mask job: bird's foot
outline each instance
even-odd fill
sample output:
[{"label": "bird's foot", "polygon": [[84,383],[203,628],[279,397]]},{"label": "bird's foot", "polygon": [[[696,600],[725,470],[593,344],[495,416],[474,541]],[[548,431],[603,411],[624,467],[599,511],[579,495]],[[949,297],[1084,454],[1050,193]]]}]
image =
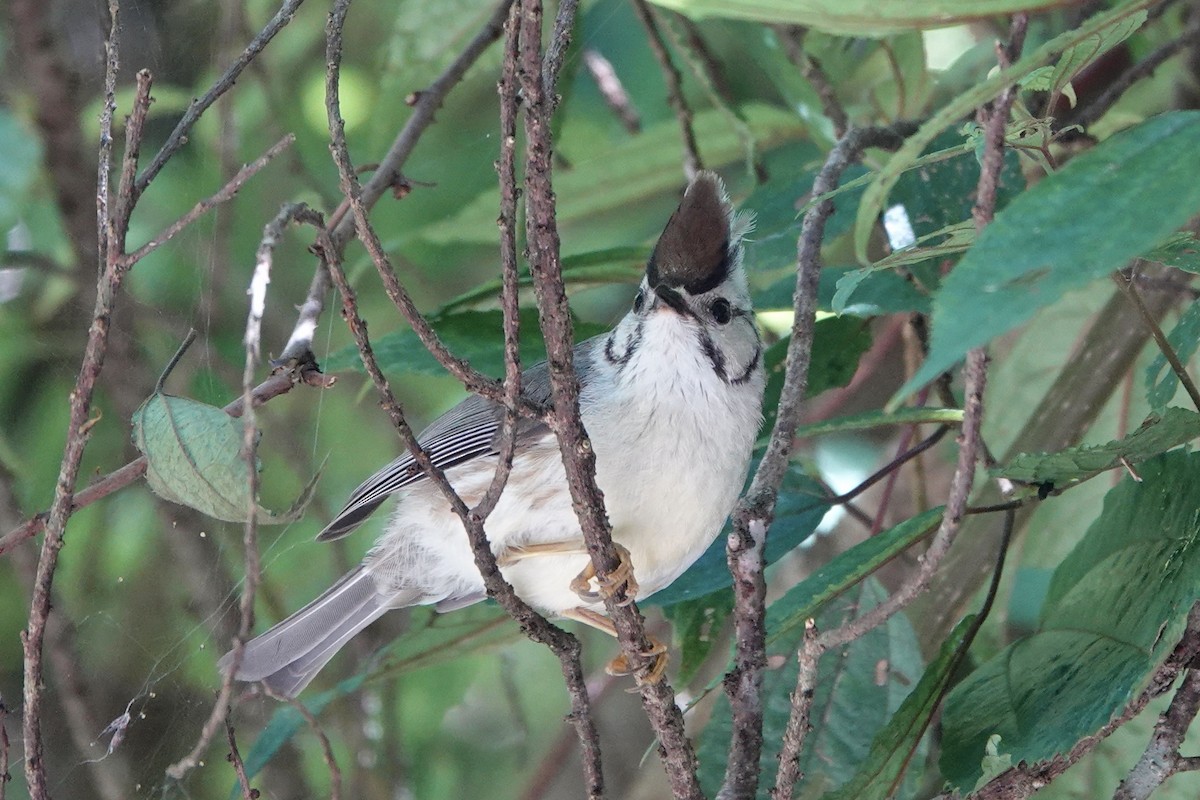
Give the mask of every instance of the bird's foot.
[{"label": "bird's foot", "polygon": [[636,671],[631,668],[626,654],[622,653],[610,661],[605,668],[607,674],[615,676],[621,676],[633,674],[637,686],[654,685],[663,679],[669,661],[668,650],[666,645],[652,636],[647,635],[647,639],[651,645],[651,649],[641,654],[644,658],[654,657],[654,661],[648,670]]},{"label": "bird's foot", "polygon": [[[614,541],[613,545],[619,560],[618,567],[600,579],[594,566],[590,561],[586,567],[570,584],[570,588],[583,599],[591,602],[613,598],[624,589],[624,596],[617,604],[621,606],[627,605],[633,602],[639,590],[639,585],[635,577],[630,552],[623,546]],[[594,581],[597,588],[591,587]]]}]

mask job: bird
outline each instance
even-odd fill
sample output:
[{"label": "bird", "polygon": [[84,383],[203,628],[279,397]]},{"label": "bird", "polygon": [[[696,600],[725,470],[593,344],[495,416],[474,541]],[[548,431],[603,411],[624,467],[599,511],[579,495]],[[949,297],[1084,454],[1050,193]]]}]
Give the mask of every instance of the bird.
[{"label": "bird", "polygon": [[[616,580],[624,582],[627,596],[643,599],[674,582],[717,538],[742,489],[761,421],[765,378],[762,343],[755,321],[743,262],[744,240],[753,225],[753,214],[735,212],[719,175],[703,170],[692,179],[657,241],[630,309],[611,331],[576,344],[573,357],[580,385],[580,413],[595,453],[596,475],[621,563]],[[398,501],[377,541],[360,563],[309,604],[246,644],[234,677],[244,682],[262,682],[276,696],[296,697],[347,641],[389,610],[424,604],[446,613],[487,598],[464,527],[441,492],[406,452],[364,480],[317,538],[323,542],[347,536],[393,495]],[[502,573],[521,599],[550,618],[575,620],[615,635],[615,628],[604,612],[604,597],[614,589],[597,581],[571,500],[555,435],[542,420],[521,420],[509,481],[484,527]],[[469,506],[477,502],[490,484],[499,456],[498,442],[504,407],[473,394],[437,419],[417,437],[419,444]],[[533,404],[548,405],[551,393],[548,368],[544,362],[522,371],[522,393]],[[666,665],[665,648],[655,642],[659,658],[649,679],[657,681]],[[233,650],[220,659],[219,668],[227,673],[233,665]]]}]

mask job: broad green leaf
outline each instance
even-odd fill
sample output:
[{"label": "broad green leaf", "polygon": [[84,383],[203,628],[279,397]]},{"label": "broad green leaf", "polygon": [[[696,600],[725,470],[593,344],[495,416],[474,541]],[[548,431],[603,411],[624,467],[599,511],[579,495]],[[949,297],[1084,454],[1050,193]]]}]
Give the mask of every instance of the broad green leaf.
[{"label": "broad green leaf", "polygon": [[913,517],[854,546],[832,559],[770,606],[767,616],[768,635],[771,641],[790,635],[818,612],[824,605],[866,577],[900,553],[934,531],[940,522],[943,508],[939,506]]},{"label": "broad green leaf", "polygon": [[[819,485],[803,474],[798,467],[791,465],[786,473],[776,506],[775,517],[768,536],[764,556],[767,564],[774,563],[809,537],[830,507]],[[688,600],[701,597],[730,586],[731,581],[726,558],[727,535],[718,536],[709,548],[684,574],[668,587],[647,598],[645,605],[669,606]],[[750,472],[752,475],[756,465],[752,465]]]},{"label": "broad green leaf", "polygon": [[1192,232],[1178,232],[1169,237],[1166,241],[1142,256],[1146,260],[1164,264],[1191,273],[1200,274],[1200,242]]},{"label": "broad green leaf", "polygon": [[1032,484],[1050,484],[1060,488],[1089,479],[1102,472],[1126,465],[1134,465],[1163,453],[1200,436],[1200,414],[1174,406],[1161,414],[1153,414],[1134,432],[1124,438],[1102,445],[1073,447],[1051,454],[1020,454],[1008,464],[993,470],[993,475]]},{"label": "broad green leaf", "polygon": [[942,697],[962,659],[961,649],[967,644],[976,620],[973,614],[960,621],[943,642],[935,660],[928,665],[916,687],[904,700],[900,707],[874,739],[868,756],[855,776],[837,791],[827,796],[823,800],[888,800],[896,795]]},{"label": "broad green leaf", "polygon": [[656,4],[697,19],[716,17],[798,25],[847,36],[878,36],[905,30],[936,28],[1021,11],[1036,11],[1057,5],[1053,0],[907,0],[903,2],[879,2],[871,0],[810,0],[803,2],[788,0],[653,0]]},{"label": "broad green leaf", "polygon": [[[800,796],[811,797],[834,789],[851,779],[870,752],[872,739],[898,709],[920,675],[922,666],[916,637],[905,615],[900,614],[846,647],[824,655],[820,662],[809,732],[800,765],[804,777],[797,789]],[[769,645],[768,659],[781,665],[765,673],[762,690],[764,710],[764,746],[758,798],[766,798],[774,781],[782,736],[790,711],[790,694],[795,690],[797,673],[796,651],[803,637],[802,628]],[[707,796],[714,796],[723,779],[732,720],[726,695],[721,693],[697,745],[701,784]],[[878,605],[888,594],[876,581],[867,580],[824,611],[817,619],[818,628],[831,628]],[[911,797],[911,790],[907,788],[897,796]]]},{"label": "broad green leaf", "polygon": [[1117,269],[1166,238],[1200,209],[1200,181],[1192,180],[1200,167],[1200,111],[1166,113],[1118,134],[1076,158],[1020,196],[996,217],[943,283],[934,300],[932,339],[928,359],[896,396],[904,397],[952,366],[971,348],[981,346],[1028,320],[1038,309],[1057,301],[1066,291],[1082,286]]},{"label": "broad green leaf", "polygon": [[[504,373],[503,332],[503,313],[498,310],[457,312],[431,321],[439,337],[455,356],[466,359],[475,369],[486,375],[501,377]],[[373,350],[380,368],[387,374],[414,373],[430,375],[445,375],[445,369],[428,351],[410,328],[386,333],[373,341]],[[520,350],[523,369],[545,359],[545,350],[535,309],[522,309],[520,316]],[[362,367],[357,348],[350,346],[329,355],[323,367],[330,372]],[[598,326],[576,321],[575,326],[576,337],[581,340],[602,333],[605,329]]]},{"label": "broad green leaf", "polygon": [[[1160,351],[1146,370],[1147,400],[1153,410],[1161,413],[1175,395],[1179,385],[1179,378],[1169,366],[1165,355]],[[1174,351],[1180,362],[1186,365],[1200,346],[1200,301],[1194,301],[1182,314],[1167,338],[1168,343]]]},{"label": "broad green leaf", "polygon": [[[157,393],[146,400],[132,417],[133,443],[147,459],[147,481],[156,494],[166,500],[193,508],[215,519],[244,523],[251,507],[248,464],[242,453],[243,423],[218,408],[184,398]],[[258,522],[268,524],[282,524],[300,518],[316,483],[315,476],[289,510],[277,513],[253,504]]]},{"label": "broad green leaf", "polygon": [[916,133],[909,137],[874,177],[859,205],[855,230],[855,254],[860,263],[869,264],[868,245],[877,220],[892,189],[901,175],[908,170],[937,136],[967,115],[1034,70],[1051,62],[1062,52],[1098,33],[1122,24],[1123,20],[1151,5],[1154,0],[1129,0],[1108,11],[1097,14],[1077,28],[1069,30],[1044,43],[1033,52],[1009,67],[999,71],[960,94],[923,123]]},{"label": "broad green leaf", "polygon": [[1196,526],[1196,497],[1200,495],[1200,455],[1175,451],[1142,464],[1140,482],[1128,477],[1106,495],[1101,514],[1071,554],[1058,566],[1049,587],[1039,631],[1012,644],[965,679],[947,698],[943,715],[942,773],[959,789],[972,787],[978,779],[988,737],[997,734],[1003,738],[1000,748],[1016,761],[1039,761],[1061,753],[1105,723],[1139,691],[1145,679],[1172,649],[1182,632],[1188,610],[1200,594],[1200,542]]},{"label": "broad green leaf", "polygon": [[[555,175],[556,215],[560,226],[589,219],[659,193],[679,191],[684,184],[680,169],[678,122],[670,120],[649,127],[639,135],[623,142],[602,158],[591,159]],[[492,187],[481,194],[451,218],[434,223],[418,231],[418,235],[431,242],[494,242],[496,237],[497,197]],[[721,111],[707,110],[696,114],[694,120],[695,138],[702,143],[706,162],[721,165],[740,158],[743,152],[741,141]],[[740,107],[759,147],[765,149],[797,137],[802,133],[802,125],[792,114],[765,105],[751,104]]]}]

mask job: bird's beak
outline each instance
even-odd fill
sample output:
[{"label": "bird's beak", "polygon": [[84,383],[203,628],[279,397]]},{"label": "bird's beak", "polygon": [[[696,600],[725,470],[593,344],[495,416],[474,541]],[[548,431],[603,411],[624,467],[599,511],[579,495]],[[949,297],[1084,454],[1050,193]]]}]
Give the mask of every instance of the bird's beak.
[{"label": "bird's beak", "polygon": [[682,316],[687,317],[692,315],[681,295],[676,291],[663,284],[661,284],[653,289],[655,294],[664,305]]}]

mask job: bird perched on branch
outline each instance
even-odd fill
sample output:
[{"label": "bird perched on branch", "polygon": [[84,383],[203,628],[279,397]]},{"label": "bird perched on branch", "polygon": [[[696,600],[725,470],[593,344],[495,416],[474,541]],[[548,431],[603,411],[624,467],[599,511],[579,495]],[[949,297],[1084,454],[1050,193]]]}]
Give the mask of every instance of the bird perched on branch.
[{"label": "bird perched on branch", "polygon": [[[555,435],[545,424],[524,420],[519,428],[511,476],[498,504],[486,521],[486,532],[503,574],[523,600],[551,617],[577,620],[616,635],[602,602],[621,583],[629,596],[646,597],[674,582],[708,547],[720,531],[742,487],[759,425],[765,380],[761,348],[742,264],[742,239],[752,219],[734,213],[719,176],[703,171],[692,181],[657,242],[631,309],[613,331],[575,345],[574,360],[581,387],[580,410],[595,453],[597,478],[622,564],[610,583],[597,582],[571,500]],[[349,534],[389,497],[399,498],[395,511],[365,560],[308,605],[248,643],[235,677],[245,681],[263,681],[278,695],[296,696],[347,641],[389,609],[425,604],[444,612],[481,601],[487,596],[463,527],[444,496],[406,453],[364,480],[317,539],[328,541]],[[419,443],[469,506],[485,493],[496,467],[503,407],[474,395],[443,415],[418,437]],[[550,400],[549,373],[544,362],[522,373],[522,391],[529,400],[544,405]],[[646,680],[658,680],[667,663],[662,653]],[[230,668],[232,652],[221,660],[221,669]]]}]

